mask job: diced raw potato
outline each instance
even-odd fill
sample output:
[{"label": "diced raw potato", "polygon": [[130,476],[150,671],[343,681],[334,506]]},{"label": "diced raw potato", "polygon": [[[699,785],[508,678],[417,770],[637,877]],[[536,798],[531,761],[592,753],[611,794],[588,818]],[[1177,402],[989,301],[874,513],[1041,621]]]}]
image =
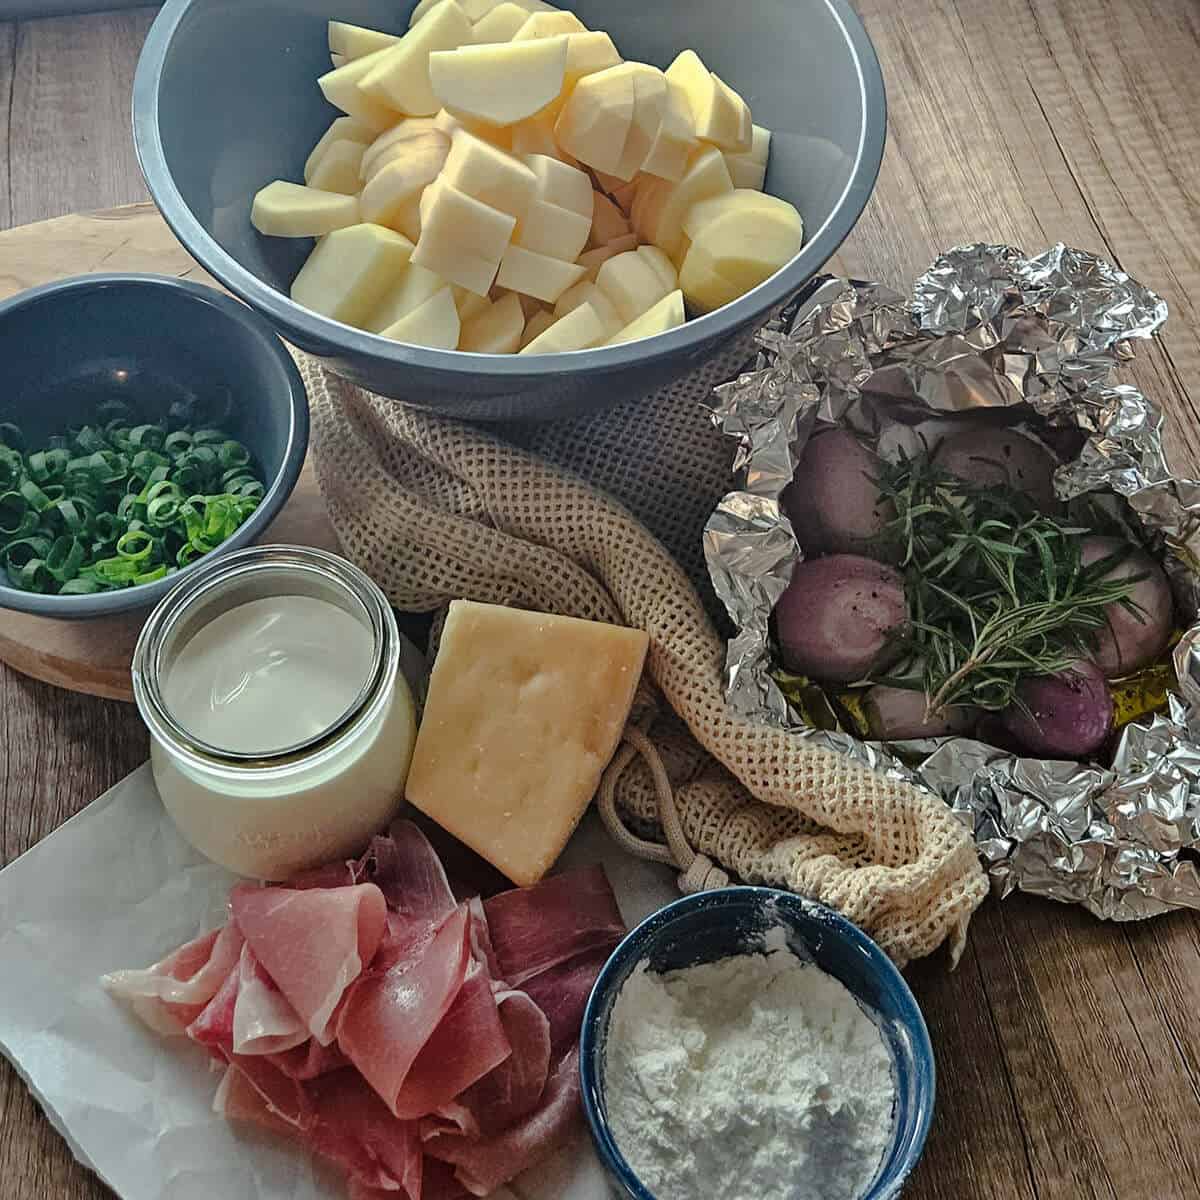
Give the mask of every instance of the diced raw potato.
[{"label": "diced raw potato", "polygon": [[[624,215],[610,199],[599,191],[593,193],[593,206],[591,230],[587,244],[590,249],[605,245],[616,238],[628,235],[631,231],[630,225]],[[571,255],[572,260],[577,256]]]},{"label": "diced raw potato", "polygon": [[633,75],[623,69],[627,63],[585,76],[579,81],[559,116],[555,126],[556,141],[575,158],[593,168],[615,174],[621,166],[622,152],[633,121],[635,94]]},{"label": "diced raw potato", "polygon": [[613,239],[607,244],[607,248],[618,254],[637,249],[639,244],[637,235],[633,232],[625,235],[619,236]]},{"label": "diced raw potato", "polygon": [[508,294],[465,322],[458,345],[461,350],[480,353],[511,354],[518,350],[525,325],[525,316],[517,294]]},{"label": "diced raw potato", "polygon": [[545,331],[528,343],[520,350],[521,354],[537,354],[567,352],[589,348],[598,344],[604,339],[604,324],[593,308],[584,302],[564,318],[554,320]]},{"label": "diced raw potato", "polygon": [[456,50],[438,51],[429,55],[429,74],[433,89],[443,106],[454,115],[470,117],[495,126],[507,126],[528,118],[547,106],[562,91],[567,47],[566,37],[487,45],[462,46]]},{"label": "diced raw potato", "polygon": [[464,323],[488,309],[491,303],[490,299],[476,294],[456,285],[451,289],[461,319]]},{"label": "diced raw potato", "polygon": [[749,141],[743,141],[743,105],[737,96],[708,70],[694,51],[685,49],[673,62],[666,72],[667,77],[680,85],[687,96],[696,137],[714,144],[723,149],[737,153],[749,148]]},{"label": "diced raw potato", "polygon": [[291,289],[291,298],[313,312],[359,327],[407,264],[413,252],[413,244],[400,234],[377,225],[364,223],[329,232],[316,246],[294,280]]},{"label": "diced raw potato", "polygon": [[685,320],[685,310],[682,290],[676,290],[671,292],[646,312],[612,336],[606,344],[613,345],[652,336],[682,325]]},{"label": "diced raw potato", "polygon": [[635,97],[633,117],[621,155],[618,168],[612,173],[624,182],[630,181],[642,167],[660,130],[668,92],[665,76],[656,68],[643,63],[628,62],[613,70],[629,72],[633,78]]},{"label": "diced raw potato", "polygon": [[447,287],[446,281],[436,274],[410,262],[362,323],[369,332],[381,332],[417,310],[432,297]]},{"label": "diced raw potato", "polygon": [[610,175],[603,171],[591,169],[591,173],[596,182],[597,188],[610,195],[619,187],[626,186],[626,182],[618,178],[614,175]]},{"label": "diced raw potato", "polygon": [[567,161],[573,165],[574,160],[558,147],[554,134],[556,115],[551,107],[524,121],[512,126],[510,131],[512,152],[522,158],[532,154],[542,155]]},{"label": "diced raw potato", "polygon": [[418,308],[393,324],[380,331],[382,336],[399,342],[454,351],[458,346],[461,328],[461,321],[449,288],[444,287]]},{"label": "diced raw potato", "polygon": [[726,103],[733,106],[738,114],[738,131],[736,145],[732,147],[722,147],[723,151],[731,149],[737,153],[744,153],[752,148],[753,124],[750,109],[742,97],[713,72],[714,80]]},{"label": "diced raw potato", "polygon": [[571,288],[560,297],[554,308],[555,317],[561,318],[567,315],[580,305],[586,303],[591,305],[606,328],[606,336],[610,336],[619,330],[624,324],[608,297],[591,281],[585,279]]},{"label": "diced raw potato", "polygon": [[442,0],[395,45],[382,52],[382,56],[361,80],[361,91],[407,115],[435,115],[442,106],[431,84],[430,62],[434,52],[446,52],[471,41],[473,36],[471,25],[455,0]]},{"label": "diced raw potato", "polygon": [[461,129],[452,141],[443,172],[446,183],[475,198],[519,220],[525,215],[536,189],[536,178],[531,168],[511,154]]},{"label": "diced raw potato", "polygon": [[613,189],[611,197],[618,207],[627,218],[630,214],[640,180],[636,178],[632,181]]},{"label": "diced raw potato", "polygon": [[[419,136],[433,132],[442,132],[435,117],[413,117],[401,120],[397,125],[376,137],[366,148],[363,158],[360,173],[364,181],[370,178],[373,173],[389,159],[401,144]],[[448,148],[450,138],[446,135]]]},{"label": "diced raw potato", "polygon": [[737,298],[766,280],[798,253],[802,243],[803,228],[799,213],[765,209],[729,211],[700,229],[688,250],[680,271],[680,286],[689,305],[700,312],[709,312]]},{"label": "diced raw potato", "polygon": [[486,295],[491,287],[516,223],[514,218],[440,181],[425,190],[422,200],[422,225],[420,237],[413,255],[414,262],[440,275],[449,282],[481,295]]},{"label": "diced raw potato", "polygon": [[564,84],[564,93],[568,92],[584,77],[620,64],[622,60],[609,34],[599,31],[568,34],[568,48]]},{"label": "diced raw potato", "polygon": [[380,169],[362,189],[360,204],[363,219],[385,225],[392,225],[397,215],[413,201],[419,199],[423,191],[441,172],[450,149],[444,136],[432,131],[400,144],[400,152]]},{"label": "diced raw potato", "polygon": [[410,28],[416,25],[426,15],[433,9],[440,0],[419,0],[411,15],[409,24]]},{"label": "diced raw potato", "polygon": [[307,182],[314,188],[349,195],[357,194],[361,186],[360,169],[365,150],[362,144],[349,141],[339,141],[330,145],[319,161]]},{"label": "diced raw potato", "polygon": [[610,259],[601,266],[597,275],[596,285],[612,303],[623,323],[628,324],[654,306],[669,290],[658,272],[637,251],[626,251]]},{"label": "diced raw potato", "polygon": [[734,191],[707,198],[692,205],[685,215],[682,224],[683,231],[690,240],[695,241],[700,231],[713,221],[731,212],[749,213],[767,210],[778,211],[789,217],[797,212],[789,202],[752,189],[735,189]]},{"label": "diced raw potato", "polygon": [[623,253],[626,248],[618,249],[609,245],[592,250],[586,251],[578,257],[577,264],[585,268],[587,280],[595,282],[599,269],[604,263],[618,254]]},{"label": "diced raw potato", "polygon": [[384,56],[392,52],[396,46],[359,58],[320,77],[317,82],[327,101],[377,134],[400,121],[402,115],[394,106],[364,92],[359,85],[382,61]]},{"label": "diced raw potato", "polygon": [[510,295],[516,296],[521,306],[523,314],[526,320],[545,310],[545,306],[536,298],[517,292],[510,292],[504,288],[493,288],[492,295],[495,301]]},{"label": "diced raw potato", "polygon": [[521,350],[538,338],[558,319],[548,310],[539,310],[538,312],[528,317],[520,342]]},{"label": "diced raw potato", "polygon": [[338,21],[331,20],[328,24],[328,43],[331,53],[341,56],[348,62],[392,45],[400,40],[397,36],[380,31]]},{"label": "diced raw potato", "polygon": [[413,198],[404,204],[392,219],[391,226],[416,243],[419,238],[421,229],[420,198]]},{"label": "diced raw potato", "polygon": [[707,146],[700,149],[680,182],[674,183],[647,176],[640,185],[631,216],[634,227],[642,241],[653,243],[678,263],[684,235],[681,223],[689,209],[700,200],[734,190],[722,154],[716,147]]},{"label": "diced raw potato", "polygon": [[652,141],[641,168],[645,173],[676,182],[683,177],[689,160],[697,146],[690,106],[686,93],[679,81],[667,78],[667,91],[658,130]]},{"label": "diced raw potato", "polygon": [[529,17],[529,12],[519,4],[506,2],[498,5],[473,26],[473,44],[496,44],[509,42]]},{"label": "diced raw potato", "polygon": [[534,172],[537,182],[535,198],[580,214],[591,220],[593,208],[593,190],[591,181],[586,173],[575,167],[546,155],[529,155],[524,159]]},{"label": "diced raw potato", "polygon": [[254,199],[251,214],[252,225],[263,235],[286,237],[319,237],[338,229],[359,223],[358,202],[356,197],[317,189],[284,181],[276,181],[259,190]]},{"label": "diced raw potato", "polygon": [[638,253],[656,272],[669,291],[677,289],[678,284],[677,272],[673,264],[663,251],[652,245],[643,245],[636,248]]},{"label": "diced raw potato", "polygon": [[557,10],[549,12],[532,13],[513,36],[512,40],[516,41],[538,39],[570,34],[588,32],[587,27],[571,12]]},{"label": "diced raw potato", "polygon": [[516,245],[532,251],[573,263],[586,244],[591,226],[589,220],[579,214],[541,200],[533,200],[517,227],[513,240]]},{"label": "diced raw potato", "polygon": [[570,287],[584,276],[584,269],[571,262],[566,262],[516,246],[509,246],[504,253],[496,280],[501,287],[528,295],[552,304]]},{"label": "diced raw potato", "polygon": [[351,60],[345,56],[332,51],[329,56],[332,67],[335,69],[339,68]]},{"label": "diced raw potato", "polygon": [[313,148],[305,164],[304,173],[305,182],[308,182],[314,169],[329,146],[339,141],[347,140],[365,145],[371,142],[376,135],[374,129],[368,125],[351,117],[340,117],[335,119]]},{"label": "diced raw potato", "polygon": [[735,188],[763,190],[769,157],[771,132],[762,126],[752,125],[752,146],[748,152],[737,154],[725,153],[726,162]]}]

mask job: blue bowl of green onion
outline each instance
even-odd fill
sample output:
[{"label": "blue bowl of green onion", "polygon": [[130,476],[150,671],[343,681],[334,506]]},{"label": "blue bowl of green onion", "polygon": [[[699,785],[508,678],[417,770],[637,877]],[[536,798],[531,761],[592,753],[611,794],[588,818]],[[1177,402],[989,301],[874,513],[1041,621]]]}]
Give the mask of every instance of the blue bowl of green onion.
[{"label": "blue bowl of green onion", "polygon": [[151,607],[195,561],[254,542],[278,514],[296,484],[307,450],[309,423],[306,390],[290,354],[265,320],[227,295],[185,280],[150,275],[110,274],[69,279],[27,291],[0,303],[0,360],[7,364],[0,394],[0,607],[53,617],[86,618]]}]

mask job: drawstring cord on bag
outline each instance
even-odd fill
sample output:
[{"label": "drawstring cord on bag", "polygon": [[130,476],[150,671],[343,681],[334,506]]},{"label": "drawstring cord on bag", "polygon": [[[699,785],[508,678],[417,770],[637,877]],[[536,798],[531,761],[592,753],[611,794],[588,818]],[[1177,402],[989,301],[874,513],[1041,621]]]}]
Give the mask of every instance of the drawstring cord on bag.
[{"label": "drawstring cord on bag", "polygon": [[[704,855],[695,851],[687,840],[679,816],[671,783],[657,749],[641,727],[631,722],[623,732],[621,746],[602,777],[598,799],[600,815],[609,833],[623,850],[640,858],[675,866],[680,872],[678,883],[683,895],[729,886],[730,876]],[[616,788],[621,775],[639,753],[646,763],[653,781],[659,822],[666,837],[667,845],[643,839],[628,829],[617,810]]]}]

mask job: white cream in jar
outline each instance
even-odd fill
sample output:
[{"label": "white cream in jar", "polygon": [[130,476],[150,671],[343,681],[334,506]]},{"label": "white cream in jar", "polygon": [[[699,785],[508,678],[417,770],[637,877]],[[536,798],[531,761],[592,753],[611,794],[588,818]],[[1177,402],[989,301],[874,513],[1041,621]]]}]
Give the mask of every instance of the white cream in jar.
[{"label": "white cream in jar", "polygon": [[151,614],[134,653],[134,693],[152,736],[151,763],[159,794],[183,835],[207,857],[241,874],[279,880],[300,870],[359,852],[372,835],[385,827],[400,805],[416,728],[412,697],[399,670],[399,632],[385,598],[368,578],[346,561],[317,550],[286,547],[256,547],[227,556],[188,576]]}]

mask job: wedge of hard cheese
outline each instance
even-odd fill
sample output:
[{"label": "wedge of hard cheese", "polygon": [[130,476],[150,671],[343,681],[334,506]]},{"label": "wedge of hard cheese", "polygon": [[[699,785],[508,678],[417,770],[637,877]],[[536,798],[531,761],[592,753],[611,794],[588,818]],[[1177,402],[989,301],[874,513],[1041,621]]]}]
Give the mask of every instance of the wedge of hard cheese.
[{"label": "wedge of hard cheese", "polygon": [[587,621],[459,600],[450,605],[433,671],[406,788],[407,799],[521,886],[539,880],[557,859],[591,800],[625,726],[643,666],[648,640],[645,632]]}]

